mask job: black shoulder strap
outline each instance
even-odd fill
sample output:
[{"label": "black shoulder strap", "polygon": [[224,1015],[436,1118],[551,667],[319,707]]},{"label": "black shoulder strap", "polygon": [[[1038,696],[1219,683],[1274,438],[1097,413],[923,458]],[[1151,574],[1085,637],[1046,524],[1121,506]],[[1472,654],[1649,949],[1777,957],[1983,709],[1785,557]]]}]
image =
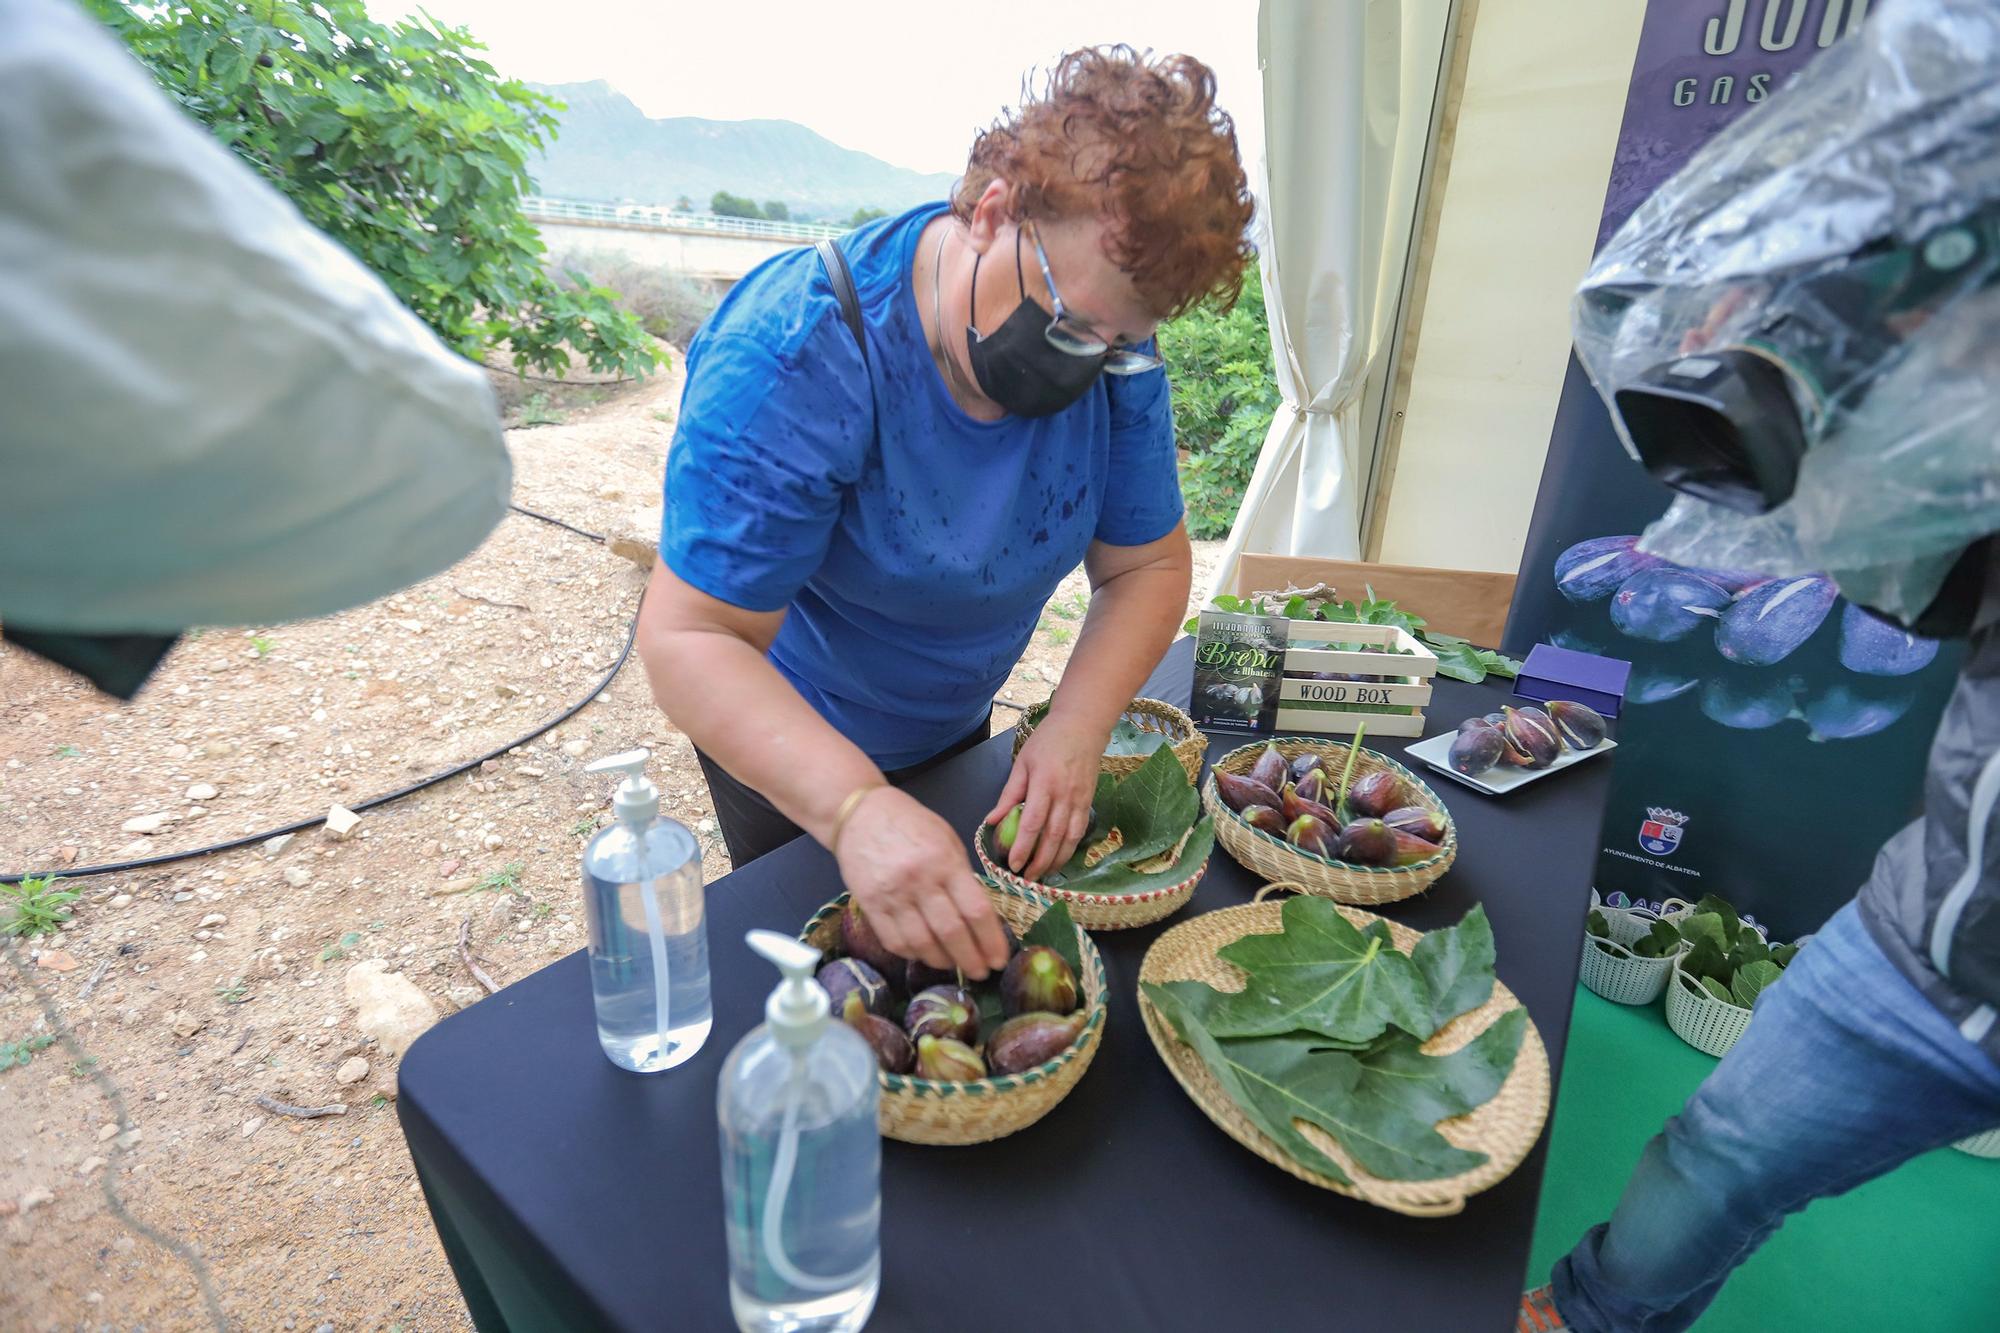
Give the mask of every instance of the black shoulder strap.
[{"label": "black shoulder strap", "polygon": [[832,239],[823,239],[816,243],[815,248],[826,271],[846,323],[860,350],[865,366],[868,361],[868,352],[862,315],[858,296],[849,267],[842,252]]}]

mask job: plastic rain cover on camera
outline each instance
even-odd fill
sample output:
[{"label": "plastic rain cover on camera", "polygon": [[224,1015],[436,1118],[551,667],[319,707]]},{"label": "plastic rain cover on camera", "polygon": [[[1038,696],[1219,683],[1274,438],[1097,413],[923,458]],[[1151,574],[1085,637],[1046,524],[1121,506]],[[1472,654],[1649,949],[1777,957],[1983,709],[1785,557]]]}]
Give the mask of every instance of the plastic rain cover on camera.
[{"label": "plastic rain cover on camera", "polygon": [[166,99],[115,40],[68,3],[5,0],[7,38],[0,42],[0,619],[42,630],[98,633],[171,632],[194,625],[265,624],[354,606],[435,573],[469,552],[504,515],[511,477],[492,391],[480,369],[449,352],[379,281]]},{"label": "plastic rain cover on camera", "polygon": [[[1755,570],[1778,575],[1826,572],[1853,598],[1909,621],[1927,606],[1962,548],[2000,527],[2000,302],[1994,234],[2000,225],[2000,7],[1987,0],[1894,0],[1703,148],[1635,212],[1605,245],[1580,288],[1573,309],[1576,352],[1604,399],[1651,368],[1692,352],[1753,344],[1774,325],[1807,332],[1825,396],[1800,406],[1809,441],[1791,498],[1764,515],[1748,516],[1682,495],[1642,539],[1642,549],[1688,565]],[[1913,308],[1875,309],[1858,322],[1848,301],[1827,301],[1828,290],[1880,291],[1872,274],[1917,256],[1954,261],[1970,244],[1977,256]]]}]

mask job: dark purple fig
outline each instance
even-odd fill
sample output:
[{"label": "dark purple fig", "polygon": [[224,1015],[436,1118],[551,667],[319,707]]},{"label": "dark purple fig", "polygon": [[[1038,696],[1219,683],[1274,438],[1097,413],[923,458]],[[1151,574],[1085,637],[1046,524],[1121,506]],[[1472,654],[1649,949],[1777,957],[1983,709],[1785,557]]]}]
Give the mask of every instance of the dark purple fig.
[{"label": "dark purple fig", "polygon": [[1337,852],[1339,859],[1355,864],[1381,867],[1415,865],[1439,855],[1438,845],[1394,827],[1379,818],[1351,823],[1342,833]]},{"label": "dark purple fig", "polygon": [[1838,661],[1848,669],[1864,675],[1888,677],[1911,674],[1929,665],[1939,652],[1939,642],[1921,637],[1870,614],[1855,604],[1849,602],[1843,608],[1839,631]]},{"label": "dark purple fig", "polygon": [[1504,726],[1505,720],[1505,712],[1496,710],[1485,715],[1480,720],[1498,728]]},{"label": "dark purple fig", "polygon": [[1080,1011],[1066,1017],[1046,1012],[1028,1012],[1010,1019],[994,1030],[985,1047],[985,1059],[991,1074],[1017,1074],[1054,1058],[1069,1048],[1080,1034],[1086,1022],[1086,1015]]},{"label": "dark purple fig", "polygon": [[1330,781],[1322,769],[1313,769],[1293,783],[1291,788],[1300,799],[1319,804],[1326,804],[1326,794]]},{"label": "dark purple fig", "polygon": [[1742,570],[1684,567],[1686,571],[1708,580],[1722,587],[1734,596],[1739,596],[1746,591],[1772,579],[1770,574]]},{"label": "dark purple fig", "polygon": [[1830,580],[1814,576],[1770,580],[1749,590],[1728,607],[1716,629],[1716,649],[1727,660],[1746,666],[1768,666],[1783,660],[1807,641],[1825,620],[1839,594]]},{"label": "dark purple fig", "polygon": [[1279,811],[1263,806],[1252,806],[1241,815],[1243,821],[1254,828],[1280,838],[1284,837],[1287,825],[1283,816]]},{"label": "dark purple fig", "polygon": [[994,845],[1003,857],[1010,853],[1018,833],[1025,804],[1018,804],[1006,814],[995,828],[992,838]]},{"label": "dark purple fig", "polygon": [[1288,769],[1287,761],[1274,743],[1269,743],[1247,773],[1250,779],[1274,790],[1279,788],[1287,781]]},{"label": "dark purple fig", "polygon": [[914,996],[930,988],[940,986],[955,987],[964,985],[962,974],[955,968],[935,968],[915,958],[908,960],[902,980],[902,988],[905,995]]},{"label": "dark purple fig", "polygon": [[1792,715],[1795,705],[1793,688],[1785,678],[1757,673],[1730,672],[1725,675],[1710,678],[1703,686],[1700,701],[1701,711],[1714,722],[1738,730],[1762,730],[1776,725]]},{"label": "dark purple fig", "polygon": [[1802,710],[1813,740],[1820,741],[1858,738],[1880,732],[1899,720],[1915,702],[1915,692],[1899,691],[1877,694],[1864,692],[1842,683],[1830,686],[1806,699]]},{"label": "dark purple fig", "polygon": [[845,999],[851,994],[858,995],[867,1011],[879,1015],[887,1015],[891,995],[888,984],[876,969],[856,958],[841,958],[826,964],[819,970],[816,980],[828,993],[834,1012],[844,1012]]},{"label": "dark purple fig", "polygon": [[1538,769],[1549,767],[1561,752],[1562,742],[1554,722],[1542,710],[1530,707],[1520,709],[1503,708],[1507,721],[1502,733],[1508,749],[1526,757],[1525,768]]},{"label": "dark purple fig", "polygon": [[1325,764],[1323,756],[1315,752],[1307,752],[1291,761],[1288,775],[1290,780],[1295,783],[1301,781],[1307,772],[1318,771],[1324,772]]},{"label": "dark purple fig", "polygon": [[905,1074],[910,1072],[914,1063],[914,1048],[904,1032],[887,1019],[867,1011],[858,993],[850,992],[846,998],[842,1012],[842,1019],[866,1040],[874,1052],[880,1068],[890,1073]]},{"label": "dark purple fig", "polygon": [[914,1038],[929,1036],[948,1037],[969,1043],[977,1041],[979,1014],[977,1002],[965,988],[955,985],[941,985],[928,988],[911,997],[903,1019],[904,1029]]},{"label": "dark purple fig", "polygon": [[1347,805],[1359,815],[1378,818],[1391,810],[1421,803],[1421,798],[1411,783],[1398,774],[1388,769],[1376,769],[1354,780],[1348,792]]},{"label": "dark purple fig", "polygon": [[1637,536],[1614,536],[1591,539],[1571,546],[1557,557],[1554,568],[1557,590],[1571,602],[1596,602],[1608,597],[1635,574],[1661,566],[1664,562],[1657,557],[1636,552]]},{"label": "dark purple fig", "polygon": [[1252,806],[1264,806],[1274,809],[1281,808],[1281,798],[1277,789],[1249,778],[1238,777],[1218,768],[1213,771],[1219,795],[1230,808],[1240,813]]},{"label": "dark purple fig", "polygon": [[984,1062],[970,1044],[951,1038],[926,1035],[918,1038],[915,1044],[915,1071],[918,1076],[936,1081],[967,1082],[984,1078],[988,1075]]},{"label": "dark purple fig", "polygon": [[1075,975],[1061,955],[1048,946],[1034,946],[1018,952],[1001,975],[999,990],[1004,1012],[1011,1016],[1032,1012],[1067,1014],[1078,1007],[1079,989]]},{"label": "dark purple fig", "polygon": [[1295,787],[1288,786],[1284,792],[1281,814],[1288,826],[1300,818],[1309,816],[1327,824],[1337,831],[1341,825],[1341,821],[1335,811],[1324,805],[1301,797]]},{"label": "dark purple fig", "polygon": [[1341,836],[1337,824],[1308,815],[1302,815],[1288,826],[1286,836],[1288,841],[1302,850],[1323,857],[1333,857]]},{"label": "dark purple fig", "polygon": [[1585,751],[1593,749],[1604,740],[1608,729],[1605,719],[1593,709],[1579,702],[1557,699],[1546,706],[1547,715],[1555,727],[1562,743],[1572,750]]},{"label": "dark purple fig", "polygon": [[850,897],[843,910],[840,920],[840,938],[842,948],[847,955],[866,963],[882,977],[902,976],[906,961],[891,951],[882,943],[858,902]]},{"label": "dark purple fig", "polygon": [[1618,588],[1610,603],[1610,619],[1627,636],[1658,642],[1676,641],[1717,620],[1730,603],[1730,594],[1717,583],[1671,568],[1653,568],[1634,575]]},{"label": "dark purple fig", "polygon": [[1446,832],[1445,820],[1436,812],[1423,806],[1410,806],[1394,810],[1382,817],[1382,821],[1393,829],[1397,829],[1435,845],[1443,843]]},{"label": "dark purple fig", "polygon": [[1499,729],[1480,720],[1480,725],[1463,727],[1450,747],[1448,762],[1453,770],[1467,776],[1476,776],[1487,771],[1499,763],[1505,746]]}]

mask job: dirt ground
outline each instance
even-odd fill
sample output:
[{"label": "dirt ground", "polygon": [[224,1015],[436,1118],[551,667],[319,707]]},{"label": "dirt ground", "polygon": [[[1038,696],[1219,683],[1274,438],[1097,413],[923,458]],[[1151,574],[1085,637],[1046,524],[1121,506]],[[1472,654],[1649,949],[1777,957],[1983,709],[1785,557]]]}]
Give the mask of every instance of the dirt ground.
[{"label": "dirt ground", "polygon": [[[345,839],[323,831],[142,871],[81,878],[67,929],[9,947],[0,976],[0,1329],[448,1330],[470,1326],[417,1188],[394,1114],[396,1039],[365,1034],[351,991],[361,982],[405,1003],[408,1032],[485,997],[458,944],[503,985],[584,945],[576,862],[583,840],[608,818],[608,783],[581,772],[588,758],[646,745],[669,813],[699,833],[710,878],[729,868],[689,744],[653,706],[636,659],[577,717],[475,771],[365,813]],[[183,641],[139,699],[123,707],[17,651],[0,646],[0,870],[95,865],[211,844],[360,802],[506,744],[579,700],[618,659],[644,578],[638,567],[584,538],[515,514],[459,566],[393,597],[324,620],[204,632]],[[517,503],[596,532],[627,531],[657,495],[680,379],[671,372],[637,385],[555,385],[495,376],[507,414]],[[1063,584],[995,713],[998,728],[1050,693],[1089,600],[1080,570]],[[259,1099],[346,1112],[301,1120],[264,1107]],[[1199,544],[1198,589],[1219,550]]]}]

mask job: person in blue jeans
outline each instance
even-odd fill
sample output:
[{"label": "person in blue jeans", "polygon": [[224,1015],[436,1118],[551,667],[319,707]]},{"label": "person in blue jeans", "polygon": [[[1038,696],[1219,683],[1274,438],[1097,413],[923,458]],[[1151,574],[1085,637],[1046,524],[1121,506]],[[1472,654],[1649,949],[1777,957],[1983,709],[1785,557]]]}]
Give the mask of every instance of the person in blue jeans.
[{"label": "person in blue jeans", "polygon": [[1703,148],[1605,244],[1577,298],[1577,350],[1631,454],[1681,494],[1641,549],[1687,563],[1785,575],[1823,569],[1852,601],[1888,623],[1859,623],[1868,651],[1844,661],[1853,671],[1887,677],[1931,661],[1925,636],[1967,639],[1959,677],[1929,751],[1922,815],[1883,846],[1865,884],[1759,997],[1744,1035],[1644,1152],[1610,1220],[1591,1229],[1519,1308],[1520,1333],[1673,1333],[1693,1326],[1734,1270],[1792,1213],[1879,1176],[1915,1156],[2000,1125],[2000,539],[2000,44],[2000,11],[1987,0],[1895,0]]},{"label": "person in blue jeans", "polygon": [[[771,259],[739,281],[691,345],[677,433],[668,456],[661,551],[642,608],[637,640],[656,700],[697,747],[732,861],[740,865],[804,831],[832,851],[842,879],[891,951],[980,978],[1007,956],[1002,928],[952,826],[898,787],[923,767],[987,737],[990,710],[1059,581],[1082,563],[1094,592],[1065,675],[988,819],[1025,806],[1009,866],[1034,880],[1070,856],[1084,832],[1109,732],[1180,627],[1192,580],[1167,382],[1153,339],[1158,323],[1205,299],[1234,300],[1248,259],[1252,204],[1230,120],[1215,104],[1214,76],[1200,61],[1109,46],[1062,56],[1039,89],[977,137],[952,197],[852,231],[829,258],[805,247]],[[842,301],[841,271],[851,274],[853,301]]]}]

